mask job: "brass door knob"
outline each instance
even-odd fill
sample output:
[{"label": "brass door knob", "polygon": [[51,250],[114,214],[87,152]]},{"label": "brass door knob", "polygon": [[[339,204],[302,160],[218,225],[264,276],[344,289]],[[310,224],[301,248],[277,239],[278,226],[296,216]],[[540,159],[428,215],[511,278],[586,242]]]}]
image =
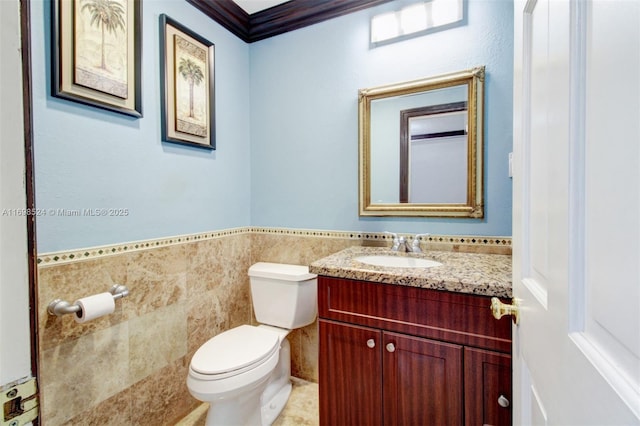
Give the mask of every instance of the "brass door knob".
[{"label": "brass door knob", "polygon": [[519,325],[519,306],[517,301],[514,297],[512,300],[512,304],[507,304],[502,302],[496,297],[492,297],[491,302],[491,310],[494,318],[499,319],[506,315],[511,315],[513,320],[514,324]]}]

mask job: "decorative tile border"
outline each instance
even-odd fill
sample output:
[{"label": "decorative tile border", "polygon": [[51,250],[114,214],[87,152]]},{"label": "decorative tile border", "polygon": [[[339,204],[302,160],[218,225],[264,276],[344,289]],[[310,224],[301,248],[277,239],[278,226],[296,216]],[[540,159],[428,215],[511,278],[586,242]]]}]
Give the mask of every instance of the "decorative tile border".
[{"label": "decorative tile border", "polygon": [[250,227],[244,228],[234,228],[226,230],[195,234],[191,234],[159,239],[153,239],[114,245],[107,245],[90,248],[65,251],[54,252],[42,254],[37,257],[37,264],[40,267],[93,259],[120,254],[127,252],[133,252],[174,245],[189,243],[252,232]]},{"label": "decorative tile border", "polygon": [[[358,240],[381,241],[391,241],[391,236],[382,232],[357,232],[335,231],[313,230],[304,230],[281,228],[264,228],[255,227],[250,228],[252,233],[272,234],[329,238],[342,238]],[[500,246],[509,247],[513,244],[511,237],[484,236],[458,236],[436,235],[431,235],[421,240],[424,242],[434,244],[448,244],[486,246]],[[400,233],[398,234],[412,239],[415,234],[407,233]]]},{"label": "decorative tile border", "polygon": [[512,243],[511,237],[480,236],[454,236],[432,235],[425,239],[426,242],[432,243],[459,244],[485,246],[500,246],[511,247]]},{"label": "decorative tile border", "polygon": [[[243,227],[218,231],[139,241],[115,245],[108,245],[82,249],[45,253],[38,256],[37,261],[39,267],[43,267],[99,258],[119,254],[213,239],[235,235],[256,233],[289,236],[298,236],[320,238],[332,238],[374,241],[388,241],[392,238],[385,233],[312,230],[306,230],[282,228]],[[476,246],[483,247],[493,246],[510,247],[512,243],[511,237],[469,236],[456,236],[432,235],[422,239],[424,242],[432,244]],[[413,234],[399,234],[411,238]]]}]

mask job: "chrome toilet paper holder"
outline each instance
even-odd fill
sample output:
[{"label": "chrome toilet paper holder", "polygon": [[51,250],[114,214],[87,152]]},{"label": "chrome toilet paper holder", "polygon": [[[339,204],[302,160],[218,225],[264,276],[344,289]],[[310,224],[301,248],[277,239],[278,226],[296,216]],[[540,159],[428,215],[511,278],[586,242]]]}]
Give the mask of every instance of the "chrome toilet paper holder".
[{"label": "chrome toilet paper holder", "polygon": [[[64,300],[60,299],[56,299],[49,303],[47,310],[50,315],[61,316],[67,314],[76,313],[80,311],[81,307],[76,304],[72,304]],[[112,295],[114,300],[120,299],[129,295],[129,291],[127,287],[119,284],[115,284],[109,291]]]}]

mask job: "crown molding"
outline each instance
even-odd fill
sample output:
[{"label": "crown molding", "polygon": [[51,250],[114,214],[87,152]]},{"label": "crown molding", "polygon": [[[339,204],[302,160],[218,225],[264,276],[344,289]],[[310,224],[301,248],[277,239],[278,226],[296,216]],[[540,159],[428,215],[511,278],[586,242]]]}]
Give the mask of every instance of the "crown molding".
[{"label": "crown molding", "polygon": [[250,42],[250,15],[231,0],[186,0],[191,4],[213,20],[217,22],[245,42]]},{"label": "crown molding", "polygon": [[253,14],[248,14],[232,0],[186,0],[192,5],[230,31],[245,42],[251,43],[308,26],[330,19],[358,11],[391,1],[392,0],[291,0],[287,2]]}]

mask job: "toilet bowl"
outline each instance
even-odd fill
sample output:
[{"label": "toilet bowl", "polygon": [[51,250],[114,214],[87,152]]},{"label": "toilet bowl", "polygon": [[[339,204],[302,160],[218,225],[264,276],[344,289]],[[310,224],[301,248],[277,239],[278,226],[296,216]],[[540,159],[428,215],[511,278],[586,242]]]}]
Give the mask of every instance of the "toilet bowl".
[{"label": "toilet bowl", "polygon": [[226,331],[211,338],[196,351],[190,363],[187,384],[190,393],[199,400],[209,402],[210,406],[207,414],[206,425],[271,425],[284,407],[291,393],[290,370],[290,346],[286,337],[291,330],[312,323],[316,315],[316,275],[308,273],[308,268],[303,266],[266,263],[257,263],[249,269],[255,314],[258,321],[264,323],[257,326],[243,325]]}]

